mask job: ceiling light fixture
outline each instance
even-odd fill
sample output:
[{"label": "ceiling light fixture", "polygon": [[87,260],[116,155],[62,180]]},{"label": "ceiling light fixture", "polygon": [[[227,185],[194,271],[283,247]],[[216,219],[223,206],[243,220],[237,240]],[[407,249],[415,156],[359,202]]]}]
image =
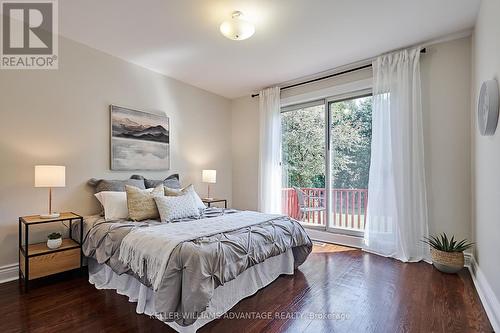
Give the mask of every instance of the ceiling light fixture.
[{"label": "ceiling light fixture", "polygon": [[223,22],[220,26],[220,32],[226,37],[232,40],[244,40],[252,36],[255,32],[255,28],[253,24],[243,19],[243,13],[239,11],[233,11],[231,19]]}]

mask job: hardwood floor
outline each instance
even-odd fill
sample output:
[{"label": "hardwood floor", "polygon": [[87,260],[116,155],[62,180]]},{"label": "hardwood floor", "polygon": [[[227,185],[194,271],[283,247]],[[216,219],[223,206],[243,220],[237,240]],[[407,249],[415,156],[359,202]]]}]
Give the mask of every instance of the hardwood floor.
[{"label": "hardwood floor", "polygon": [[[272,318],[230,319],[219,319],[204,327],[201,332],[422,332],[493,332],[473,285],[468,271],[464,269],[457,275],[442,274],[426,263],[407,264],[344,247],[326,244],[314,246],[314,252],[293,276],[283,276],[253,296],[242,301],[231,310],[231,316],[258,310],[261,317],[272,313]],[[113,291],[98,291],[83,277],[72,277],[62,276],[56,283],[53,279],[40,281],[26,294],[20,293],[18,282],[14,281],[0,285],[0,332],[173,332],[170,328],[158,320],[135,314],[135,303],[129,303],[126,297],[118,295]],[[331,319],[317,318],[321,315],[329,315]],[[275,318],[277,312],[282,318]]]}]

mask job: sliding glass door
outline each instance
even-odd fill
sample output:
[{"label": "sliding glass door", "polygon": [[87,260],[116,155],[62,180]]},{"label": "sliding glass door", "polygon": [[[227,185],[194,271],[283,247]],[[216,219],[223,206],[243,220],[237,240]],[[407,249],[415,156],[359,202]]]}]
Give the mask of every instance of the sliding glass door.
[{"label": "sliding glass door", "polygon": [[326,226],[326,205],[325,182],[326,168],[325,151],[326,141],[325,132],[326,120],[324,100],[297,105],[282,109],[282,178],[282,195],[283,213],[288,215],[310,226]]},{"label": "sliding glass door", "polygon": [[372,96],[358,96],[328,101],[328,137],[329,141],[328,150],[328,202],[328,230],[338,232],[361,236],[365,226],[365,218],[368,196],[368,185],[371,150],[372,106]]},{"label": "sliding glass door", "polygon": [[282,193],[283,213],[301,221],[305,226],[327,230],[333,232],[361,236],[364,230],[370,160],[372,99],[367,90],[353,95],[321,100],[282,108]]}]

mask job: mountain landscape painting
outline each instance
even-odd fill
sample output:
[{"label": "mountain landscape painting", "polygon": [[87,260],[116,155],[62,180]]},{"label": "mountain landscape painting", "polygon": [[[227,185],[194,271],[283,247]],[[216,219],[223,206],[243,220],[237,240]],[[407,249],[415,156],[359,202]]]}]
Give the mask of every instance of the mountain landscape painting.
[{"label": "mountain landscape painting", "polygon": [[112,105],[111,106],[111,170],[166,170],[170,168],[169,131],[169,118],[164,115],[153,114]]}]

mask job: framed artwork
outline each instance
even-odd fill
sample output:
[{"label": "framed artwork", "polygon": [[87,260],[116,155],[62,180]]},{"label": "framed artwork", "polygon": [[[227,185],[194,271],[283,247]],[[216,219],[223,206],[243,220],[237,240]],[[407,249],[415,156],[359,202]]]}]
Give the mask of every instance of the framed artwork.
[{"label": "framed artwork", "polygon": [[110,105],[111,123],[111,170],[168,170],[170,166],[169,132],[169,118],[165,115],[154,114],[122,107],[114,105]]}]

